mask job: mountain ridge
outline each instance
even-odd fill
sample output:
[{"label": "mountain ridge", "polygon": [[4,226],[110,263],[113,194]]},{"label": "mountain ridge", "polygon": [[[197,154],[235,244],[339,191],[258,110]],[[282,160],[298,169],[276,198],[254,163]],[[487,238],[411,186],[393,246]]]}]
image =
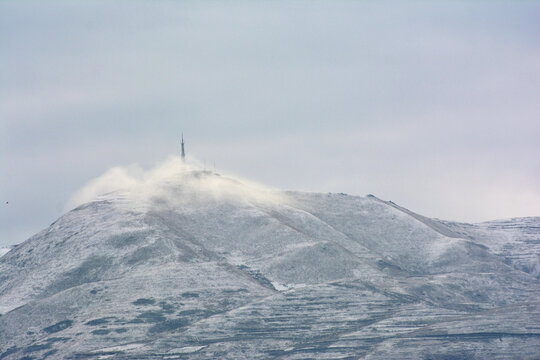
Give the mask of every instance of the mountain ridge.
[{"label": "mountain ridge", "polygon": [[219,357],[226,358],[419,358],[469,357],[482,359],[529,358],[540,355],[540,304],[537,300],[540,288],[535,262],[540,253],[540,217],[475,224],[464,224],[431,219],[376,197],[277,191],[207,172],[175,171],[132,189],[112,192],[79,206],[0,258],[0,354],[0,358],[146,358],[150,359]]}]

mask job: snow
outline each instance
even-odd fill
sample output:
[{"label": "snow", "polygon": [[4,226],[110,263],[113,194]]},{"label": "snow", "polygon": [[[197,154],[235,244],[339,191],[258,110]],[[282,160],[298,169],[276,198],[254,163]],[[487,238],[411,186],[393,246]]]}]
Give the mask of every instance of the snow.
[{"label": "snow", "polygon": [[0,248],[0,257],[1,257],[7,253],[12,249],[10,248],[9,248],[3,247],[5,248]]},{"label": "snow", "polygon": [[[431,357],[520,358],[535,358],[539,352],[540,320],[538,265],[540,232],[540,218],[516,219],[470,225],[429,219],[392,203],[373,197],[293,192],[279,192],[240,180],[202,171],[161,169],[153,174],[123,181],[129,188],[101,195],[69,212],[47,228],[0,258],[0,357],[16,360],[26,354],[42,359],[47,351],[56,350],[48,359],[77,358],[233,358],[237,359],[362,357],[374,359]],[[93,194],[94,188],[89,188],[82,195]],[[104,187],[99,180],[91,186]]]},{"label": "snow", "polygon": [[196,352],[206,347],[207,346],[188,346],[186,347],[178,348],[170,350],[168,353],[172,353],[185,354]]},{"label": "snow", "polygon": [[105,348],[100,349],[99,351],[104,352],[115,352],[131,350],[140,348],[144,346],[144,344],[140,343],[131,343],[133,344],[128,344],[117,346],[116,346]]}]

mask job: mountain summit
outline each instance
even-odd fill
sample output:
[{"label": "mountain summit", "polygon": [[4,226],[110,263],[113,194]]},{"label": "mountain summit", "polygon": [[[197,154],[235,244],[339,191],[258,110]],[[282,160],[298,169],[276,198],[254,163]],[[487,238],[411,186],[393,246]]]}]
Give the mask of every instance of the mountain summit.
[{"label": "mountain summit", "polygon": [[[0,257],[0,359],[205,359],[209,358],[254,359],[356,358],[377,359],[508,359],[540,357],[540,218],[526,218],[475,224],[454,223],[427,218],[376,197],[278,191],[211,172],[193,169],[176,161],[158,171],[124,181],[125,188],[104,194],[71,210],[48,227]],[[91,185],[103,190],[110,177]]]}]

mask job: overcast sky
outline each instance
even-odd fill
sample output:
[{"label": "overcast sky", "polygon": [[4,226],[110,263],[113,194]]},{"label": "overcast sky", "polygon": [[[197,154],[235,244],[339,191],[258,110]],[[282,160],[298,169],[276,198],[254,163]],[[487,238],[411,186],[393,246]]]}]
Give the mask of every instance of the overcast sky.
[{"label": "overcast sky", "polygon": [[72,193],[113,166],[137,163],[147,168],[179,150],[179,134],[184,131],[188,153],[220,170],[283,189],[364,195],[370,193],[430,217],[469,222],[540,214],[540,1],[167,1],[0,1],[0,74],[1,168],[0,245],[19,243],[60,217]]}]

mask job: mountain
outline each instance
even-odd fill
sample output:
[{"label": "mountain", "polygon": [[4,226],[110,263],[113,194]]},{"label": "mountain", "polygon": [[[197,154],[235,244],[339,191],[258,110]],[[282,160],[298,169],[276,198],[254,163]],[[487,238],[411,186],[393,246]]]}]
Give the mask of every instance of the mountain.
[{"label": "mountain", "polygon": [[0,257],[4,255],[11,250],[11,247],[2,247],[4,248],[0,248]]},{"label": "mountain", "polygon": [[0,257],[0,359],[197,359],[218,358],[241,359],[332,359],[337,358],[394,359],[540,359],[540,218],[521,218],[477,224],[456,223],[427,218],[374,196],[359,197],[347,195],[273,191],[257,185],[205,171],[181,169],[162,177],[130,188],[105,194],[72,210],[45,229]]}]

